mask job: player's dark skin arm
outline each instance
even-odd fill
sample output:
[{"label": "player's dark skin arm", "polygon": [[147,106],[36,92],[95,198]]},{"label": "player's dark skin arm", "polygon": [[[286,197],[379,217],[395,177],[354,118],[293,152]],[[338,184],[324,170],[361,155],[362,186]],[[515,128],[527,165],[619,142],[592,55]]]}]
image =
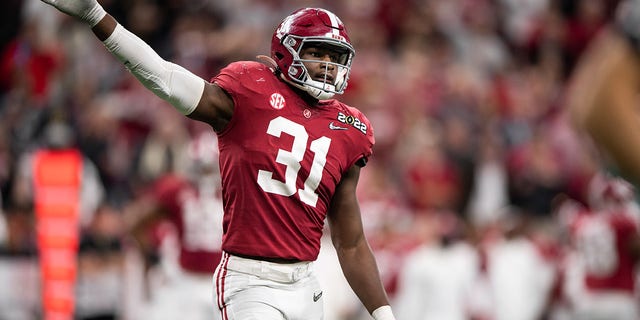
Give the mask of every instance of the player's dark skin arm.
[{"label": "player's dark skin arm", "polygon": [[640,186],[640,110],[638,110],[638,90],[640,86],[640,57],[621,35],[611,30],[606,30],[593,43],[578,66],[578,71],[572,84],[572,92],[569,102],[572,119],[579,129],[583,130],[589,134],[607,157],[611,158],[623,175],[635,184]]},{"label": "player's dark skin arm", "polygon": [[152,296],[152,289],[147,278],[147,274],[153,265],[157,262],[158,254],[157,249],[151,241],[149,232],[150,228],[162,220],[168,217],[167,211],[162,208],[156,200],[150,197],[143,197],[126,206],[124,210],[125,226],[127,232],[135,242],[136,247],[142,255],[145,276],[143,278],[143,288],[146,299]]},{"label": "player's dark skin arm", "polygon": [[[231,118],[234,110],[234,103],[230,96],[216,84],[206,82],[202,96],[196,108],[188,117],[200,121],[207,123],[212,126],[216,132],[222,131]],[[104,41],[112,34],[118,22],[111,15],[107,14],[99,23],[92,28],[93,33],[100,41]]]},{"label": "player's dark skin arm", "polygon": [[125,219],[126,226],[128,233],[133,236],[142,252],[146,254],[154,250],[155,250],[149,240],[148,235],[150,228],[162,220],[168,218],[168,214],[166,210],[164,210],[156,200],[149,197],[144,197],[128,205],[125,209],[126,212]]},{"label": "player's dark skin arm", "polygon": [[343,177],[334,194],[328,216],[328,220],[331,232],[331,237],[344,275],[353,290],[370,313],[380,306],[389,304],[372,251],[365,237],[361,219],[361,214],[356,194],[356,187],[359,179],[360,169],[359,165],[354,165]]}]

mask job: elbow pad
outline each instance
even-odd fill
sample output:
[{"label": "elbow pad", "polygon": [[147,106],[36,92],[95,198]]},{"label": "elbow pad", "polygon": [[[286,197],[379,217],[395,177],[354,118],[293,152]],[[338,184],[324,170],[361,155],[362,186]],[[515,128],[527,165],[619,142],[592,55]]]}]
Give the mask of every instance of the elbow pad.
[{"label": "elbow pad", "polygon": [[112,34],[103,42],[108,51],[118,58],[133,75],[147,88],[159,97],[168,102],[183,114],[188,115],[194,111],[200,100],[204,90],[205,80],[197,76],[179,65],[164,60],[145,42],[118,24]]}]

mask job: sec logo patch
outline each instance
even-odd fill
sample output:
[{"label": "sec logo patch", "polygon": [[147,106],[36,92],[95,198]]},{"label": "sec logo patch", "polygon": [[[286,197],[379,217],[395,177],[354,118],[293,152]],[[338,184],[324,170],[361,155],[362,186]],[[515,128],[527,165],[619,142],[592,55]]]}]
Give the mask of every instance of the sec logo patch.
[{"label": "sec logo patch", "polygon": [[286,103],[284,98],[281,94],[277,93],[273,93],[270,97],[270,105],[275,109],[279,110],[285,107]]}]

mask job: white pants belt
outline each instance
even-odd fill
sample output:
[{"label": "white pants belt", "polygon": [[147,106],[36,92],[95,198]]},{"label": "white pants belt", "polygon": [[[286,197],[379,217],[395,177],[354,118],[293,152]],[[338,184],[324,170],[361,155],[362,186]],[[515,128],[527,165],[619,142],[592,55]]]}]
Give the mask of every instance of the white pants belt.
[{"label": "white pants belt", "polygon": [[288,283],[297,281],[310,275],[312,271],[312,262],[307,261],[287,264],[276,263],[272,262],[250,259],[239,257],[226,253],[223,254],[228,255],[227,269],[238,272],[254,275],[258,277],[268,279],[274,281]]}]

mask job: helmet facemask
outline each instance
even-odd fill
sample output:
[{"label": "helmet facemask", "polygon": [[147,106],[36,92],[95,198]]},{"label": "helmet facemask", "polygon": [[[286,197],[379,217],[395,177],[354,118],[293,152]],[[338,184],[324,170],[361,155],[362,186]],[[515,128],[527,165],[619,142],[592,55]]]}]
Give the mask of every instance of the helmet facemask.
[{"label": "helmet facemask", "polygon": [[[326,37],[301,37],[293,35],[288,35],[282,39],[282,44],[294,58],[288,70],[281,70],[287,75],[282,75],[283,79],[287,81],[296,87],[305,91],[315,98],[321,100],[330,99],[336,94],[342,94],[346,89],[350,72],[352,60],[355,52],[352,46],[346,42]],[[339,56],[336,62],[324,61],[301,58],[301,51],[308,46],[323,47],[328,48],[332,51],[336,52]],[[313,79],[310,75],[304,63],[322,63],[324,68],[334,67],[337,71],[334,79],[329,79],[325,73],[324,80]]]}]

